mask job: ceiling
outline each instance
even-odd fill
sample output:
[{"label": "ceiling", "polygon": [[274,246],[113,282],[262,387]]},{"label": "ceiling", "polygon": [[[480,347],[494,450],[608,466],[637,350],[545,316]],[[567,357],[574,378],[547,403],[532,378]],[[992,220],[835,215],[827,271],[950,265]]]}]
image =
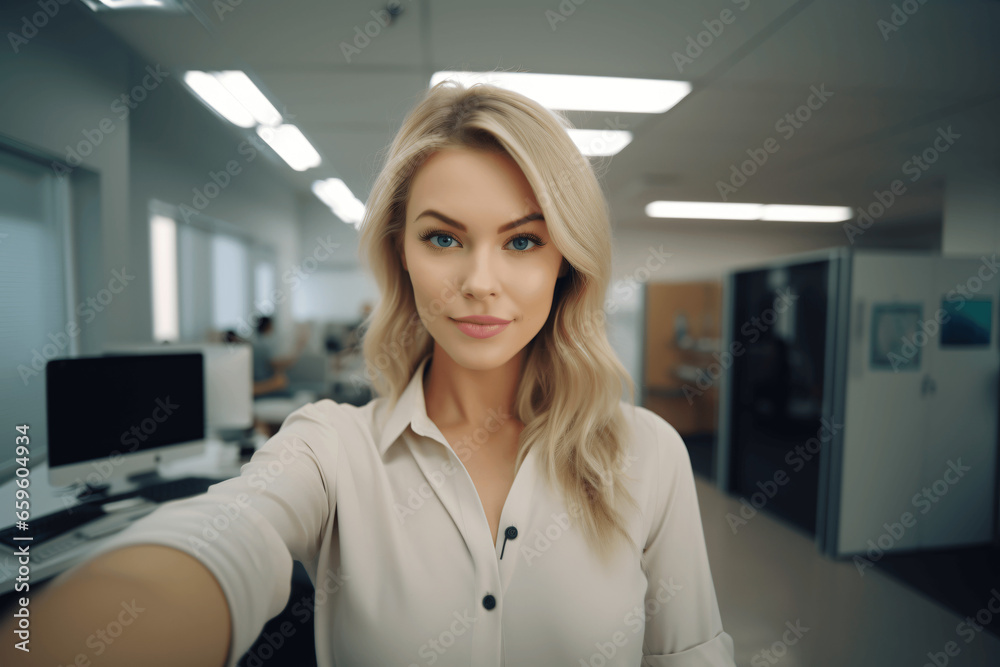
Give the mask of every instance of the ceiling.
[{"label": "ceiling", "polygon": [[[192,14],[174,15],[146,12],[99,12],[98,19],[151,61],[176,70],[245,69],[322,153],[323,166],[303,173],[286,170],[290,184],[305,193],[314,179],[338,176],[364,201],[375,176],[380,155],[436,70],[507,70],[690,80],[694,91],[666,114],[569,113],[577,127],[630,129],[634,142],[617,155],[600,162],[616,229],[637,231],[697,225],[699,230],[728,230],[735,223],[670,221],[645,217],[644,205],[653,198],[722,201],[718,183],[729,179],[732,169],[772,137],[779,146],[728,201],[867,206],[897,178],[907,187],[882,220],[898,225],[917,225],[941,219],[943,184],[950,174],[981,164],[996,164],[1000,153],[1000,3],[981,0],[798,0],[725,0],[676,2],[576,0],[477,2],[453,0],[404,0],[396,20],[384,27],[376,21],[383,2],[187,0]],[[903,172],[905,161],[933,146],[939,127],[959,136],[927,171]],[[793,134],[775,123],[807,102],[813,87],[830,95]],[[737,223],[744,225],[809,233],[818,226],[810,223]],[[678,58],[700,34],[704,47],[685,62]]]}]

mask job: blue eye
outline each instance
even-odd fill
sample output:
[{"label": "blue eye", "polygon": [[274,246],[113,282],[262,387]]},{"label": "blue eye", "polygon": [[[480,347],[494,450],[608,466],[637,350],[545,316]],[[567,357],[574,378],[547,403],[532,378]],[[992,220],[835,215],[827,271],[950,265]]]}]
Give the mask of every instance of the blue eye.
[{"label": "blue eye", "polygon": [[[458,243],[457,239],[450,233],[437,230],[422,232],[419,236],[420,240],[426,243],[433,249],[439,250],[452,248]],[[511,239],[505,245],[505,247],[514,244],[520,244],[515,246],[514,249],[518,254],[524,254],[540,247],[546,245],[539,237],[531,233],[522,233]],[[447,239],[447,244],[441,245],[431,242],[433,238],[439,238]],[[534,244],[534,247],[524,247],[523,242],[528,242]]]},{"label": "blue eye", "polygon": [[[446,239],[450,242],[456,240],[452,237],[447,235],[441,234],[434,234],[429,237],[429,239],[440,238]],[[437,247],[445,247],[443,248],[453,247],[450,245],[445,245],[443,246],[434,246]]]},{"label": "blue eye", "polygon": [[[536,243],[532,239],[527,236],[519,236],[511,240],[510,244],[515,244],[519,242]],[[525,251],[531,249],[528,247],[519,247],[515,246],[515,250]]]}]

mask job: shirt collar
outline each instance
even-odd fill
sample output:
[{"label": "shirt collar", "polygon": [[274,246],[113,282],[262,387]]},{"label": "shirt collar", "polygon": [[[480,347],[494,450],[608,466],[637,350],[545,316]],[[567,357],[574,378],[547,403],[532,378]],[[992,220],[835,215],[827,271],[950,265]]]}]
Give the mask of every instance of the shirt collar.
[{"label": "shirt collar", "polygon": [[406,427],[412,424],[413,429],[417,434],[432,437],[439,437],[439,431],[427,415],[423,385],[424,370],[432,356],[428,355],[419,364],[413,374],[410,381],[394,407],[385,420],[378,444],[379,453],[383,456],[391,444],[405,431]]}]

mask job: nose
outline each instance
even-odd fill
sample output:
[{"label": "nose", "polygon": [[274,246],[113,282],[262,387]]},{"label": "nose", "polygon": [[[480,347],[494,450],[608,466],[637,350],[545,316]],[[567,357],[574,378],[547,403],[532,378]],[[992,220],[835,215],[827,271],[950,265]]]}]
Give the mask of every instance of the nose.
[{"label": "nose", "polygon": [[498,267],[496,258],[491,256],[489,247],[485,246],[480,248],[475,252],[469,254],[466,261],[462,263],[461,268],[462,273],[460,282],[462,294],[467,298],[482,299],[489,296],[495,296],[499,290],[499,284]]}]

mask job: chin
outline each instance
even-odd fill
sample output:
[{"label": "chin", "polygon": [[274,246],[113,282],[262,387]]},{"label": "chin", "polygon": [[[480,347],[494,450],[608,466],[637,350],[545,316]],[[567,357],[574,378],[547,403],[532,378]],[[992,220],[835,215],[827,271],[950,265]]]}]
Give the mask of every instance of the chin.
[{"label": "chin", "polygon": [[488,350],[486,346],[474,347],[475,341],[471,339],[454,346],[445,346],[437,343],[441,350],[455,363],[469,370],[482,371],[492,370],[501,367],[516,355],[520,348],[512,349],[506,345],[498,345]]}]

